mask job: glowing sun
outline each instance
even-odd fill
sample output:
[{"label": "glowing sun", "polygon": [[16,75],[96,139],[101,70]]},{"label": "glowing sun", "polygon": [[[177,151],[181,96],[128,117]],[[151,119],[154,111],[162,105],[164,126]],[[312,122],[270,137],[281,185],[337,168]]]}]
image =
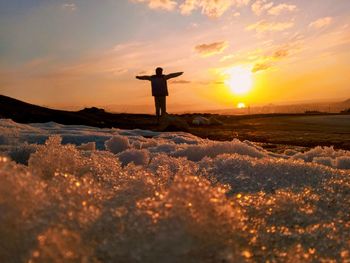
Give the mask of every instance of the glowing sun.
[{"label": "glowing sun", "polygon": [[230,88],[231,92],[238,95],[242,95],[247,93],[251,90],[253,83],[253,75],[250,69],[238,66],[233,68],[229,69],[224,73],[226,73],[228,78],[226,79],[225,84]]},{"label": "glowing sun", "polygon": [[237,108],[239,109],[243,109],[247,107],[246,106],[245,103],[244,103],[241,102],[237,104]]}]

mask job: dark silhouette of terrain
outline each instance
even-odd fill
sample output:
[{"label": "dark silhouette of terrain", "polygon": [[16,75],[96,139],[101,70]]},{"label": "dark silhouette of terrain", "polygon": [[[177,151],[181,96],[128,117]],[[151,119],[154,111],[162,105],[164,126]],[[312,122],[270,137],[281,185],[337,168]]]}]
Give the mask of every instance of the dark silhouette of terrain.
[{"label": "dark silhouette of terrain", "polygon": [[153,123],[151,121],[147,122],[149,115],[135,114],[115,114],[106,112],[102,109],[93,107],[84,109],[79,111],[71,111],[57,110],[39,106],[28,103],[15,99],[6,96],[0,95],[0,118],[8,118],[20,123],[36,123],[55,122],[67,125],[84,125],[103,128],[109,128],[114,127],[130,129],[135,128],[140,128],[141,126],[140,119],[145,120],[142,124],[147,128],[149,128],[149,124]]},{"label": "dark silhouette of terrain", "polygon": [[106,112],[105,110],[93,107],[84,109],[79,111],[68,111],[51,109],[35,105],[11,98],[6,96],[0,95],[0,118],[7,118],[19,123],[36,123],[55,122],[67,125],[83,125],[104,128],[137,129],[142,129],[156,131],[186,131],[202,138],[206,138],[214,140],[231,140],[235,138],[242,140],[248,140],[262,143],[263,147],[271,149],[280,149],[287,145],[306,147],[325,146],[332,146],[343,149],[350,150],[350,112],[345,112],[341,114],[317,113],[307,114],[270,114],[248,115],[234,115],[200,114],[201,117],[215,120],[214,125],[194,125],[193,121],[199,114],[170,115],[158,125],[155,122],[155,116],[144,114],[119,114]]}]

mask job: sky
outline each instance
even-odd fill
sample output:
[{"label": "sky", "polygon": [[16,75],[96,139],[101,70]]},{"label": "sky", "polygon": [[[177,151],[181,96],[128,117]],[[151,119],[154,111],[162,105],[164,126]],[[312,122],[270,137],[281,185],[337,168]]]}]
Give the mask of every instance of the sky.
[{"label": "sky", "polygon": [[[184,75],[169,82],[168,108],[171,112],[235,108],[238,104],[251,105],[282,104],[309,101],[344,99],[350,97],[350,0],[344,0],[166,0],[0,0],[0,93],[32,103],[63,109],[97,106],[126,112],[141,111],[153,111],[153,100],[149,82],[137,80],[135,75],[152,75],[157,66],[163,67],[166,73],[183,71]],[[246,91],[240,92],[240,86],[249,84]]]}]

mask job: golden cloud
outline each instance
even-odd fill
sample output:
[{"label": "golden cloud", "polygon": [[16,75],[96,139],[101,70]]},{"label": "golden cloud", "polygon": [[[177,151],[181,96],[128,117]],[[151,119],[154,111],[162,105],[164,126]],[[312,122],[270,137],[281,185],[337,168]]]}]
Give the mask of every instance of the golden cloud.
[{"label": "golden cloud", "polygon": [[178,1],[172,0],[132,0],[130,1],[138,2],[147,3],[150,8],[155,9],[174,10],[178,7],[181,14],[188,15],[192,13],[193,11],[200,10],[202,14],[206,15],[210,17],[219,17],[231,8],[245,6],[249,4],[250,0],[187,0],[183,1],[177,0]]},{"label": "golden cloud", "polygon": [[270,64],[264,63],[259,63],[255,64],[252,70],[253,74],[254,73],[265,70],[269,69],[271,66]]},{"label": "golden cloud", "polygon": [[246,5],[251,1],[249,0],[218,0],[214,1],[210,0],[203,1],[197,0],[186,0],[181,6],[180,4],[180,9],[181,13],[186,15],[191,14],[194,10],[199,9],[201,10],[202,14],[204,14],[210,17],[219,17],[229,9],[232,7],[238,7]]},{"label": "golden cloud", "polygon": [[161,9],[165,10],[170,11],[175,9],[177,5],[177,2],[172,0],[132,0],[135,2],[147,3],[148,7],[151,9]]},{"label": "golden cloud", "polygon": [[294,22],[268,22],[264,20],[262,20],[258,22],[249,26],[245,28],[250,31],[250,30],[254,30],[259,33],[269,31],[283,31],[287,29],[291,28],[294,26]]},{"label": "golden cloud", "polygon": [[251,8],[254,13],[258,16],[266,12],[271,15],[279,15],[284,12],[291,12],[297,10],[297,6],[289,4],[283,3],[276,5],[271,1],[267,0],[258,0],[252,4]]},{"label": "golden cloud", "polygon": [[272,15],[278,15],[284,12],[292,12],[296,10],[298,8],[294,5],[286,4],[280,4],[276,6],[274,6],[270,9],[269,9],[268,13]]},{"label": "golden cloud", "polygon": [[282,49],[275,51],[273,57],[273,58],[278,59],[288,56],[289,52],[287,49]]},{"label": "golden cloud", "polygon": [[221,53],[224,50],[228,47],[228,43],[225,41],[221,41],[223,42],[213,42],[215,43],[197,45],[195,48],[196,51],[203,56],[206,57]]},{"label": "golden cloud", "polygon": [[294,44],[290,44],[285,45],[277,47],[276,47],[272,50],[271,50],[265,55],[257,59],[252,69],[253,74],[254,73],[266,70],[271,68],[275,66],[278,62],[286,58],[298,48],[299,47]]},{"label": "golden cloud", "polygon": [[323,28],[331,24],[333,20],[332,17],[323,17],[325,18],[321,18],[314,21],[309,24],[309,27],[318,29]]},{"label": "golden cloud", "polygon": [[256,2],[252,4],[251,8],[254,13],[259,16],[260,15],[264,12],[271,8],[272,7],[274,3],[273,2],[269,2],[266,0],[257,0]]}]

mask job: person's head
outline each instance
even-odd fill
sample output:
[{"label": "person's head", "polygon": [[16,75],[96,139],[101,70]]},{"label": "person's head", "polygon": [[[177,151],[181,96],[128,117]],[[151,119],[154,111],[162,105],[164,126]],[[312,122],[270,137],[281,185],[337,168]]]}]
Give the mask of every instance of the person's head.
[{"label": "person's head", "polygon": [[162,75],[163,73],[163,69],[161,67],[157,67],[159,68],[156,68],[156,75]]}]

